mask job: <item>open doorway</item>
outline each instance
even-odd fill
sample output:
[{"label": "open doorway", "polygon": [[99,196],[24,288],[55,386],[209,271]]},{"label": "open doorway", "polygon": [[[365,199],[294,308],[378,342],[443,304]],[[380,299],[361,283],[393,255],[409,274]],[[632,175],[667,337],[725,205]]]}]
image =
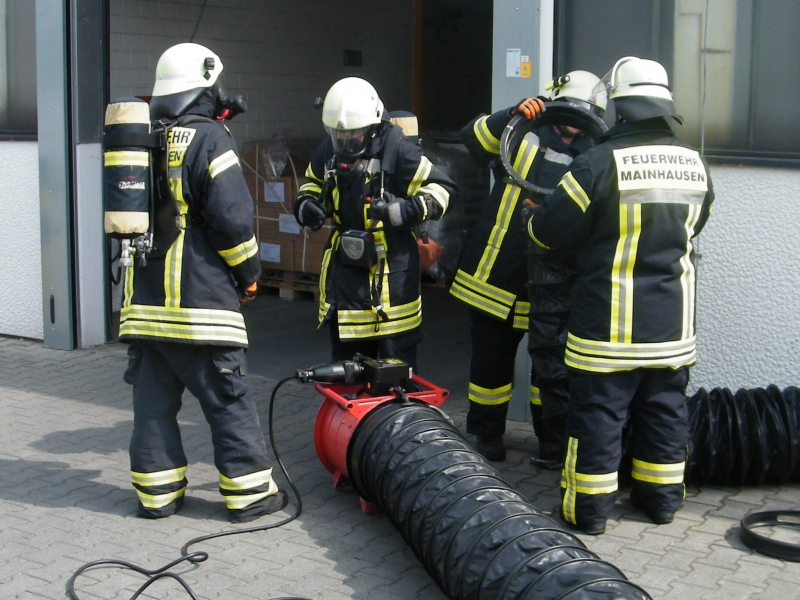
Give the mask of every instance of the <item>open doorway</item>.
[{"label": "open doorway", "polygon": [[415,0],[415,40],[413,105],[418,118],[421,132],[429,138],[448,139],[458,138],[460,129],[479,114],[491,112],[492,62],[492,24],[493,0]]}]

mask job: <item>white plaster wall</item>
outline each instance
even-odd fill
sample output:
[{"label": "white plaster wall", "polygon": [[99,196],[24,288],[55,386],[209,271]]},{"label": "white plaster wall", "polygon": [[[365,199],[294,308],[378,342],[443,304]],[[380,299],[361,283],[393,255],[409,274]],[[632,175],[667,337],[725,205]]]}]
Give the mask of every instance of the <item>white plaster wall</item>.
[{"label": "white plaster wall", "polygon": [[711,169],[716,196],[713,213],[699,240],[698,295],[697,309],[698,361],[691,374],[691,389],[726,387],[731,389],[763,387],[773,383],[782,388],[789,385],[800,385],[800,170],[718,166]]},{"label": "white plaster wall", "polygon": [[42,277],[40,233],[38,144],[34,142],[0,142],[0,225],[0,334],[37,339],[43,339],[43,328],[41,306]]},{"label": "white plaster wall", "polygon": [[[315,96],[323,96],[335,81],[346,76],[358,76],[372,81],[389,110],[411,109],[413,44],[413,0],[295,0],[291,2],[255,2],[251,0],[208,0],[194,41],[215,51],[223,59],[226,85],[230,93],[244,95],[249,111],[230,122],[237,142],[268,138],[277,132],[292,137],[324,137],[320,112],[313,108]],[[156,64],[161,53],[173,44],[190,41],[205,0],[110,0],[111,39],[111,97],[149,95],[152,89]],[[343,67],[343,50],[362,50],[363,67]]]}]

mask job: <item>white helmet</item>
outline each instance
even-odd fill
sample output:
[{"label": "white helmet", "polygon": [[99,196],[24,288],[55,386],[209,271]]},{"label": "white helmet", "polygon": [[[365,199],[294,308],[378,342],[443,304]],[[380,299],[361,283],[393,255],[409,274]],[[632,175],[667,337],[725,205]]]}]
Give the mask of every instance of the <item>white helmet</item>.
[{"label": "white helmet", "polygon": [[166,50],[159,59],[156,69],[156,77],[151,100],[151,115],[155,118],[179,116],[191,107],[205,90],[216,85],[224,67],[218,55],[202,45],[191,43],[181,43]]},{"label": "white helmet", "polygon": [[337,81],[329,90],[324,100],[322,119],[326,131],[330,134],[336,154],[344,157],[353,158],[363,153],[370,136],[368,134],[370,129],[381,123],[384,112],[384,106],[375,89],[370,83],[363,79],[355,77],[349,77]]},{"label": "white helmet", "polygon": [[553,90],[552,99],[556,101],[563,101],[582,106],[602,118],[607,106],[607,95],[605,89],[598,88],[599,78],[590,72],[581,70],[576,70],[568,73],[564,76],[555,79],[547,88]]},{"label": "white helmet", "polygon": [[604,80],[608,87],[608,97],[612,99],[633,96],[657,98],[672,101],[672,95],[669,90],[667,73],[664,67],[656,61],[634,57],[625,57],[618,60]]},{"label": "white helmet", "polygon": [[614,105],[618,118],[628,121],[636,121],[658,117],[671,117],[681,125],[684,119],[676,113],[672,96],[668,84],[668,76],[664,67],[656,61],[634,57],[625,57],[618,60],[614,66],[598,85],[598,89],[604,87],[608,90],[608,98],[614,101]]}]

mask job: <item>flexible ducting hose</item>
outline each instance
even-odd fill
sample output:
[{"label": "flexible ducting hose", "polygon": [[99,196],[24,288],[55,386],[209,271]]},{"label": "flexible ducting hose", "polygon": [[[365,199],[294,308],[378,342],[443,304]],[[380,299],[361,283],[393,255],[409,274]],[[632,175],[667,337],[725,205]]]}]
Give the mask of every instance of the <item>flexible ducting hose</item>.
[{"label": "flexible ducting hose", "polygon": [[646,592],[628,580],[620,570],[591,553],[579,539],[530,504],[504,481],[500,473],[472,448],[442,412],[426,403],[399,401],[385,403],[367,415],[355,430],[347,451],[348,471],[354,488],[365,499],[378,505],[389,517],[444,593],[452,600],[540,600],[651,599]]},{"label": "flexible ducting hose", "polygon": [[727,389],[716,388],[708,391],[702,388],[689,399],[688,405],[691,421],[687,482],[692,484],[743,485],[779,484],[787,482],[800,483],[800,392],[797,387],[788,387],[782,391],[774,384],[765,388],[741,389],[734,393]]}]

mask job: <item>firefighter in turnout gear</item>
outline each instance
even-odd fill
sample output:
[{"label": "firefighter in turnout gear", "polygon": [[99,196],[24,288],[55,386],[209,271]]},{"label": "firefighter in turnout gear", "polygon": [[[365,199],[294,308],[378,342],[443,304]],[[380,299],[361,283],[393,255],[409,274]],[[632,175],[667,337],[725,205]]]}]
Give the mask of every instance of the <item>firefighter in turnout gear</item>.
[{"label": "firefighter in turnout gear", "polygon": [[[495,182],[486,207],[460,262],[450,293],[468,306],[471,322],[472,352],[470,370],[467,432],[477,436],[476,448],[489,460],[500,461],[505,459],[504,435],[506,417],[512,394],[515,358],[519,344],[528,328],[531,303],[526,285],[528,278],[528,239],[522,219],[524,192],[509,180],[500,161],[500,141],[503,131],[516,113],[533,120],[545,108],[542,98],[529,98],[510,108],[476,118],[461,131],[462,138],[477,164],[492,169]],[[574,158],[593,146],[593,139],[572,127],[546,125],[529,132],[509,158],[522,177],[540,187],[554,188]],[[576,71],[555,80],[555,98],[587,106],[601,115],[605,108],[605,93],[594,94],[592,90],[599,78],[585,71]],[[534,360],[531,374],[530,401],[534,431],[539,439],[540,453],[559,454],[551,449],[558,446],[557,431],[542,423],[542,402],[536,368],[554,363],[557,352],[545,347],[543,361]],[[530,257],[542,262],[533,281],[537,285],[549,283],[551,292],[570,272],[559,255],[542,260],[537,254]],[[543,319],[550,319],[554,308],[563,309],[546,296],[537,299],[536,310]],[[551,339],[540,335],[541,345],[554,345]],[[549,367],[549,373],[557,372],[557,367]]]},{"label": "firefighter in turnout gear", "polygon": [[120,340],[129,343],[129,365],[124,379],[133,386],[134,429],[130,447],[132,480],[139,499],[138,517],[162,518],[179,511],[183,503],[188,463],[182,445],[177,418],[185,388],[199,400],[211,430],[220,491],[225,500],[231,522],[246,522],[286,506],[287,496],[274,482],[255,405],[249,393],[245,352],[249,340],[239,305],[254,298],[261,265],[253,229],[253,206],[232,137],[220,119],[231,114],[231,106],[220,79],[223,66],[219,57],[202,45],[178,44],[165,51],[157,64],[150,114],[167,128],[164,173],[154,173],[167,179],[177,215],[173,222],[155,226],[175,229],[171,244],[150,256],[145,266],[138,262],[126,270],[120,322]]},{"label": "firefighter in turnout gear", "polygon": [[335,225],[324,252],[320,280],[319,323],[329,325],[333,360],[349,360],[357,353],[376,358],[397,358],[405,361],[416,371],[416,348],[421,339],[422,308],[420,263],[414,227],[428,220],[437,220],[446,212],[454,183],[424,155],[420,147],[402,134],[401,128],[387,121],[383,104],[373,86],[362,78],[348,77],[335,83],[325,96],[322,119],[329,136],[316,150],[306,171],[308,182],[301,186],[294,204],[295,217],[301,226],[319,229],[330,215]]},{"label": "firefighter in turnout gear", "polygon": [[570,397],[567,426],[567,452],[561,478],[561,518],[590,535],[602,534],[617,495],[623,426],[630,421],[630,447],[633,460],[631,502],[657,524],[670,523],[683,498],[689,424],[685,393],[689,366],[695,362],[695,275],[692,240],[702,229],[710,213],[714,195],[707,167],[697,152],[677,140],[669,122],[678,121],[664,68],[654,61],[629,57],[620,59],[602,82],[615,106],[617,124],[597,140],[597,146],[574,161],[556,189],[532,213],[527,226],[532,240],[543,248],[573,250],[576,254],[577,274],[573,285],[565,360],[569,371]]}]

